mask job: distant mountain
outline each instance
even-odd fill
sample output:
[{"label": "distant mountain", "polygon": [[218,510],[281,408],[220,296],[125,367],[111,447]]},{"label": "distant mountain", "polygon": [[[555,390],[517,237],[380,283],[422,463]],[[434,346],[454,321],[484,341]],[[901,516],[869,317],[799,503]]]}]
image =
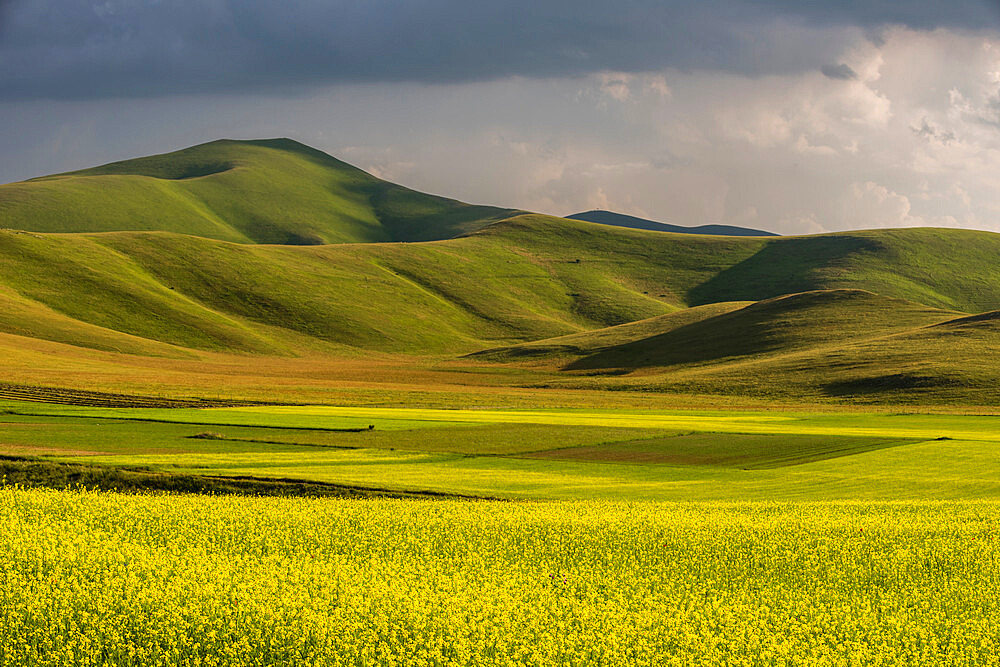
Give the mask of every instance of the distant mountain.
[{"label": "distant mountain", "polygon": [[512,214],[512,210],[466,204],[455,200],[426,194],[381,180],[325,153],[289,139],[243,141],[220,140],[161,155],[132,159],[74,172],[43,177],[0,186],[0,228],[45,232],[163,231],[243,243],[307,245],[338,243],[442,240],[473,231]]},{"label": "distant mountain", "polygon": [[669,224],[602,210],[593,210],[571,215],[565,217],[572,219],[620,227],[666,232],[696,234],[730,236],[779,236],[770,232],[740,227],[725,225],[705,225],[694,227],[689,227]]}]

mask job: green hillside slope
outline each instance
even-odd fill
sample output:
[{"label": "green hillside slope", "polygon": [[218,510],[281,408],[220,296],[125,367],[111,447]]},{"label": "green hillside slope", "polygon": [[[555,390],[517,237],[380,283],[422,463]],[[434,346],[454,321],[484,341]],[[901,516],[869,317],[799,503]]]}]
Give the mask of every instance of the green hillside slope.
[{"label": "green hillside slope", "polygon": [[941,322],[956,317],[957,313],[935,309],[900,299],[893,299],[861,290],[840,289],[807,292],[761,301],[745,307],[667,330],[662,333],[599,350],[570,364],[567,369],[630,368],[705,363],[736,357],[752,357],[765,354],[831,346],[840,346],[854,341],[865,340]]},{"label": "green hillside slope", "polygon": [[[428,243],[285,246],[240,244],[167,233],[43,234],[0,231],[0,295],[13,305],[0,312],[0,331],[106,349],[123,343],[114,333],[188,348],[285,355],[299,349],[354,348],[395,352],[459,355],[490,347],[575,334],[667,315],[690,305],[761,300],[796,292],[844,288],[864,290],[963,313],[984,311],[1000,306],[1000,235],[979,232],[915,229],[770,239],[707,237],[629,230],[525,214],[460,238]],[[877,322],[885,303],[867,302],[863,313],[824,311],[822,326],[842,334],[856,324]],[[779,347],[792,344],[777,333],[765,335],[747,323],[750,333],[733,334],[745,345]],[[685,329],[707,357],[724,353],[711,351],[714,328],[701,331],[690,321]],[[661,323],[686,321],[691,313],[622,329],[652,337]],[[899,325],[914,325],[916,315],[895,311]],[[764,317],[766,305],[757,304],[744,312]],[[803,322],[793,318],[781,326],[797,327]],[[627,353],[647,354],[639,343]],[[694,312],[726,317],[709,308]]]},{"label": "green hillside slope", "polygon": [[724,303],[703,306],[627,325],[486,351],[471,356],[479,360],[550,369],[554,377],[547,384],[555,387],[734,395],[769,399],[800,400],[847,399],[864,402],[935,403],[995,405],[1000,399],[1000,367],[995,360],[1000,347],[1000,311],[968,316],[858,290],[825,290],[786,296],[747,305]]},{"label": "green hillside slope", "polygon": [[901,299],[890,298],[862,290],[836,289],[806,292],[755,302],[726,302],[696,307],[625,325],[481,352],[472,356],[493,361],[514,361],[525,358],[549,362],[565,362],[564,370],[620,369],[627,370],[712,363],[738,358],[751,358],[774,353],[786,354],[797,350],[836,347],[946,322],[965,322],[967,318],[955,320],[962,314],[928,307]]},{"label": "green hillside slope", "polygon": [[677,308],[618,283],[615,277],[596,273],[590,285],[570,285],[539,264],[489,237],[422,244],[360,244],[307,247],[246,245],[164,233],[114,233],[94,235],[50,235],[0,231],[0,282],[22,306],[23,314],[0,313],[0,330],[105,349],[108,343],[81,330],[70,337],[42,313],[52,313],[67,320],[185,347],[236,352],[281,353],[291,346],[334,345],[376,350],[439,354],[470,352],[489,343],[544,338],[648,317]]},{"label": "green hillside slope", "polygon": [[493,362],[528,362],[548,365],[562,361],[567,363],[583,357],[648,339],[707,320],[714,320],[717,316],[741,309],[755,302],[722,302],[678,310],[667,314],[610,327],[480,351],[472,354],[467,357]]},{"label": "green hillside slope", "polygon": [[647,369],[616,381],[633,389],[739,395],[800,400],[848,399],[861,402],[932,403],[979,405],[994,405],[1000,402],[1000,365],[996,362],[1000,344],[1000,316],[963,317],[895,333],[807,348],[776,350],[768,354],[727,359],[699,366]]},{"label": "green hillside slope", "polygon": [[[603,272],[616,272],[638,290],[681,305],[699,305],[728,301],[754,301],[810,290],[844,288],[861,289],[945,309],[967,312],[981,312],[1000,308],[1000,234],[969,230],[926,228],[867,230],[798,237],[742,238],[647,232],[542,216],[524,215],[494,224],[474,234],[502,237],[503,242],[529,248],[538,261],[547,261],[561,274],[586,274],[588,266]],[[580,265],[564,265],[580,259]]]},{"label": "green hillside slope", "polygon": [[166,154],[118,162],[94,168],[0,186],[0,228],[47,232],[167,231],[243,243],[306,244],[425,240],[449,238],[476,229],[512,212],[502,209],[472,205],[417,192],[381,180],[324,153],[288,139],[250,141],[217,141]]}]

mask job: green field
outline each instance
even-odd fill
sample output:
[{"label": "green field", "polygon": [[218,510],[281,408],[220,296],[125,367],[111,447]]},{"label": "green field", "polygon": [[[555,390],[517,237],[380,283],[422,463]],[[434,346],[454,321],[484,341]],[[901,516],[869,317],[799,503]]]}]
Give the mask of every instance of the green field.
[{"label": "green field", "polygon": [[109,409],[8,402],[3,416],[2,452],[12,456],[191,475],[300,480],[405,492],[451,492],[474,496],[529,499],[704,500],[959,499],[1000,498],[1000,435],[994,415],[831,413],[721,411],[459,410],[306,406],[193,409]]}]

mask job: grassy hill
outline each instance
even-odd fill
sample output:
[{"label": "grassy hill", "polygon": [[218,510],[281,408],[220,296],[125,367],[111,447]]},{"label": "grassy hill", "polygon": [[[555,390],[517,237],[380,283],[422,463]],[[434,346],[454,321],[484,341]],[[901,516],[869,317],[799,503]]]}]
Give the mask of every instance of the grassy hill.
[{"label": "grassy hill", "polygon": [[663,233],[469,205],[400,188],[293,141],[215,142],[172,153],[0,187],[0,224],[20,229],[0,231],[0,335],[10,336],[6,350],[30,339],[140,358],[199,359],[202,353],[360,359],[376,353],[455,361],[447,373],[479,374],[498,384],[824,397],[901,392],[924,388],[954,395],[996,376],[982,351],[1000,343],[995,315],[974,315],[1000,309],[1000,234],[952,229],[891,229],[796,237],[750,237]]},{"label": "grassy hill", "polygon": [[553,371],[551,387],[601,389],[742,396],[774,400],[850,400],[855,402],[993,405],[1000,401],[1000,370],[994,356],[1000,348],[1000,312],[968,316],[857,290],[832,290],[802,293],[745,305],[730,303],[698,307],[677,313],[686,319],[668,315],[618,327],[490,350],[474,355],[479,360]]},{"label": "grassy hill", "polygon": [[189,348],[256,353],[284,353],[292,346],[314,350],[329,344],[375,350],[436,354],[474,351],[489,341],[508,341],[547,337],[647,317],[676,308],[616,284],[611,277],[597,275],[593,285],[568,287],[543,267],[488,238],[468,238],[442,243],[343,245],[309,247],[245,245],[164,233],[121,233],[90,235],[44,235],[4,231],[0,235],[0,282],[11,305],[0,318],[1,331],[105,349],[120,342],[115,332]]},{"label": "grassy hill", "polygon": [[[390,352],[462,354],[489,347],[580,333],[665,315],[689,306],[738,301],[756,301],[807,290],[858,289],[963,313],[985,312],[1000,305],[1000,236],[983,232],[917,229],[767,239],[678,235],[616,228],[535,215],[520,215],[461,238],[418,244],[351,244],[302,247],[240,244],[166,233],[43,234],[0,232],[0,297],[8,304],[0,320],[0,331],[101,348],[147,345],[139,338],[186,348],[276,354],[346,347]],[[830,316],[823,322],[832,329],[852,326]],[[877,305],[864,318],[875,317]]]},{"label": "grassy hill", "polygon": [[716,316],[744,308],[756,302],[723,302],[678,310],[667,314],[614,326],[556,337],[479,351],[468,356],[469,358],[497,362],[514,362],[518,361],[548,365],[555,362],[572,360],[651,338],[707,320],[713,320]]},{"label": "grassy hill", "polygon": [[502,209],[464,204],[454,200],[420,193],[382,180],[322,152],[288,139],[249,141],[217,141],[162,155],[128,160],[89,169],[0,186],[0,227],[44,232],[165,231],[243,243],[310,244],[360,242],[415,241],[448,238],[471,231],[512,212]]},{"label": "grassy hill", "polygon": [[529,357],[537,360],[574,358],[564,367],[568,370],[627,369],[706,363],[719,360],[835,345],[877,337],[951,320],[960,314],[860,290],[836,289],[806,292],[755,302],[725,302],[696,307],[625,325],[486,351],[475,356],[501,361]]},{"label": "grassy hill", "polygon": [[[739,395],[786,400],[845,400],[864,403],[995,405],[1000,402],[1000,368],[996,363],[996,351],[1000,349],[1000,329],[996,319],[957,318],[892,334],[797,350],[777,351],[765,355],[738,357],[700,366],[648,369],[618,380],[633,390]],[[611,382],[602,382],[603,388],[610,388]]]},{"label": "grassy hill", "polygon": [[659,233],[605,226],[540,216],[520,216],[489,226],[475,235],[499,235],[508,243],[529,247],[537,258],[558,263],[581,261],[581,266],[560,269],[561,273],[597,268],[626,276],[638,290],[680,305],[701,305],[726,301],[760,300],[810,290],[843,288],[862,289],[939,308],[974,313],[1000,308],[1000,234],[968,230],[927,228],[885,229],[793,237],[730,237]]}]

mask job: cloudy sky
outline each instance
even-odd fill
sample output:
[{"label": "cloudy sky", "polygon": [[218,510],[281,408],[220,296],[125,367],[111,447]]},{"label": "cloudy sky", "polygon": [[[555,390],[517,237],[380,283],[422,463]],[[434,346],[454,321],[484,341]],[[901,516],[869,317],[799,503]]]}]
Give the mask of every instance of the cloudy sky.
[{"label": "cloudy sky", "polygon": [[221,139],[291,136],[395,182],[468,201],[529,209],[559,215],[600,207],[684,225],[727,223],[789,233],[914,225],[959,226],[1000,231],[1000,4],[998,0],[768,1],[572,0],[0,0],[0,183]]}]

